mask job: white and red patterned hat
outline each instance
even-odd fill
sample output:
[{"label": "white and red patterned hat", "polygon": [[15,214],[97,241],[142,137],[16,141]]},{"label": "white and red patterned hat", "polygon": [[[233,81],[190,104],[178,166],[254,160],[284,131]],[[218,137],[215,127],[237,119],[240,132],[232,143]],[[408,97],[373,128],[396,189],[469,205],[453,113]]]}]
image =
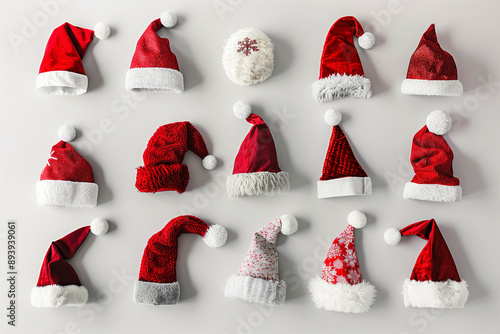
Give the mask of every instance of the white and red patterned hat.
[{"label": "white and red patterned hat", "polygon": [[361,279],[361,272],[354,243],[354,228],[362,228],[366,223],[366,216],[361,211],[354,211],[349,214],[348,219],[349,226],[333,241],[323,265],[321,278],[317,277],[311,280],[309,286],[313,301],[317,308],[322,308],[329,311],[333,311],[351,313],[362,313],[369,310],[375,299],[376,291],[374,285]]}]

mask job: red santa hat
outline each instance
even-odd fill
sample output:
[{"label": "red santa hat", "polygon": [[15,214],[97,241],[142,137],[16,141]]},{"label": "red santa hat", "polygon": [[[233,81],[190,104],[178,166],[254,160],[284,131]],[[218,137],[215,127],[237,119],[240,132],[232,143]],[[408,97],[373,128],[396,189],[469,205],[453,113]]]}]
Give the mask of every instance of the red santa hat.
[{"label": "red santa hat", "polygon": [[281,232],[285,235],[290,235],[296,232],[298,228],[297,220],[292,215],[284,215],[279,218],[269,223],[254,234],[248,253],[237,275],[232,275],[227,282],[224,292],[225,297],[236,299],[252,303],[256,303],[269,306],[280,306],[284,303],[286,296],[286,282],[279,279],[277,244],[278,233]]},{"label": "red santa hat", "polygon": [[309,286],[313,301],[317,308],[321,308],[329,311],[333,311],[351,313],[362,313],[368,311],[375,300],[376,292],[375,286],[361,279],[361,272],[354,243],[354,228],[358,229],[364,227],[366,223],[366,216],[361,211],[354,211],[349,214],[348,219],[349,226],[333,241],[323,265],[321,278],[317,277],[310,281]]},{"label": "red santa hat", "polygon": [[356,98],[370,98],[372,94],[370,80],[364,76],[364,72],[356,49],[354,45],[353,36],[358,37],[358,43],[361,48],[366,49],[371,49],[375,43],[375,36],[369,32],[365,33],[361,25],[355,17],[347,16],[339,19],[334,23],[330,29],[326,38],[321,59],[319,79],[312,84],[312,90],[313,98],[318,102],[326,102],[345,97]]},{"label": "red santa hat", "polygon": [[76,151],[68,142],[73,140],[76,136],[76,131],[72,126],[64,125],[59,130],[60,141],[52,147],[47,163],[40,176],[40,181],[37,182],[36,187],[37,200],[39,205],[43,205],[73,207],[86,208],[95,207],[97,203],[98,191],[98,185],[95,183],[92,168],[88,162],[80,155]]},{"label": "red santa hat", "polygon": [[126,81],[125,85],[127,90],[155,93],[182,93],[184,90],[184,85],[183,76],[179,69],[177,59],[175,55],[171,50],[169,40],[158,36],[156,32],[163,27],[172,28],[177,24],[177,17],[174,13],[168,12],[164,12],[161,17],[153,21],[146,29],[138,41],[132,60],[130,68],[126,74]]},{"label": "red santa hat", "polygon": [[463,308],[468,298],[469,293],[466,281],[460,279],[454,260],[448,247],[434,219],[411,224],[400,230],[393,228],[388,229],[384,234],[384,238],[387,243],[391,245],[395,245],[399,243],[402,236],[415,235],[427,241],[418,258],[412,272],[410,279],[405,280],[403,288],[404,303],[406,307],[437,308],[441,309],[450,308]]},{"label": "red santa hat", "polygon": [[88,79],[85,72],[82,61],[88,46],[95,36],[99,39],[107,39],[110,34],[110,27],[103,23],[99,23],[95,26],[94,31],[74,26],[66,22],[53,31],[48,41],[36,81],[36,87],[37,91],[54,95],[78,95],[83,94],[87,91],[88,83]]},{"label": "red santa hat", "polygon": [[189,181],[189,173],[187,165],[183,163],[184,156],[189,149],[202,159],[202,163],[205,168],[211,170],[217,166],[217,159],[213,156],[208,154],[207,148],[202,136],[198,131],[190,122],[184,121],[164,125],[157,129],[149,141],[143,155],[144,166],[137,168],[136,187],[140,192],[177,191],[179,194],[185,191]]},{"label": "red santa hat", "polygon": [[233,110],[237,118],[244,119],[249,123],[253,124],[251,129],[243,141],[236,157],[233,169],[233,174],[228,177],[227,184],[227,191],[230,197],[234,197],[246,195],[275,195],[289,190],[289,177],[287,172],[283,172],[279,167],[275,144],[271,133],[267,125],[260,116],[252,113],[250,105],[242,100],[235,103]]},{"label": "red santa hat", "polygon": [[180,285],[176,278],[176,264],[178,253],[178,239],[181,234],[186,233],[193,233],[201,236],[206,245],[212,248],[216,248],[224,245],[227,239],[227,232],[225,228],[219,225],[208,225],[202,220],[194,216],[184,215],[172,219],[162,230],[155,234],[149,239],[142,258],[139,276],[139,280],[135,284],[134,295],[133,302],[154,305],[173,305],[177,304],[180,294]]},{"label": "red santa hat", "polygon": [[49,307],[56,308],[62,306],[80,306],[86,304],[88,297],[88,291],[81,283],[77,274],[73,268],[66,260],[71,259],[84,241],[90,232],[98,236],[106,234],[109,228],[107,221],[101,217],[93,220],[90,226],[86,226],[78,229],[65,236],[57,241],[53,241],[45,256],[40,272],[39,278],[36,287],[33,288],[31,294],[31,302],[34,307]]},{"label": "red santa hat", "polygon": [[443,136],[452,129],[452,120],[451,116],[443,111],[437,110],[429,114],[426,121],[426,125],[421,130],[417,132],[413,139],[410,159],[415,173],[413,179],[405,185],[403,196],[406,199],[410,199],[445,202],[453,202],[461,200],[462,196],[462,191],[459,179],[453,176],[453,169],[452,164],[454,156],[452,151]]},{"label": "red santa hat", "polygon": [[451,54],[443,50],[438,42],[434,24],[432,24],[423,35],[417,48],[411,57],[406,78],[402,83],[401,90],[403,94],[416,95],[458,96],[462,95],[463,91],[462,83],[458,79],[457,68],[454,60]]}]

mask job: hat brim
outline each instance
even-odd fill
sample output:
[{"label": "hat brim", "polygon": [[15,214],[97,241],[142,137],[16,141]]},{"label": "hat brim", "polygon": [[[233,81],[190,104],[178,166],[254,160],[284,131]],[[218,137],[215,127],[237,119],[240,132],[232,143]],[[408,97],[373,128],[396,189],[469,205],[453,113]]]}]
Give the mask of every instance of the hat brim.
[{"label": "hat brim", "polygon": [[179,194],[185,192],[189,181],[189,173],[187,165],[183,164],[170,164],[172,165],[161,164],[163,165],[138,167],[137,171],[135,187],[141,192],[145,192],[154,193],[160,191],[177,191]]},{"label": "hat brim", "polygon": [[77,182],[57,180],[42,180],[37,182],[36,187],[37,200],[39,205],[60,206],[68,207],[89,208],[97,206],[98,190],[98,185],[90,182]]},{"label": "hat brim", "polygon": [[333,100],[347,97],[359,99],[364,98],[369,98],[372,96],[371,83],[369,79],[361,75],[334,74],[316,81],[312,84],[312,94],[315,101],[320,102],[328,102]]},{"label": "hat brim", "polygon": [[32,289],[31,296],[31,304],[35,307],[41,307],[56,308],[62,306],[80,306],[86,304],[88,297],[88,291],[84,286],[70,285],[65,286],[55,285],[49,285],[47,286],[37,286]]},{"label": "hat brim", "polygon": [[267,280],[260,278],[256,278],[248,276],[232,275],[227,282],[224,292],[225,297],[268,306],[281,306],[284,302],[286,298],[286,281],[277,281]]},{"label": "hat brim", "polygon": [[463,280],[459,282],[453,280],[449,280],[441,282],[427,281],[418,281],[406,279],[403,286],[404,305],[407,307],[432,308],[444,309],[463,308],[468,299],[469,293],[467,283]]},{"label": "hat brim", "polygon": [[404,199],[409,199],[430,201],[443,202],[453,202],[460,201],[462,197],[462,190],[460,186],[449,186],[437,184],[420,184],[412,182],[408,182],[405,186],[403,194]]},{"label": "hat brim", "polygon": [[135,303],[139,303],[151,305],[174,305],[178,303],[180,295],[180,286],[178,282],[168,283],[161,283],[142,281],[136,281],[135,283],[133,300]]},{"label": "hat brim", "polygon": [[88,85],[88,79],[86,75],[68,71],[49,71],[49,72],[38,73],[36,80],[36,89],[40,92],[52,95],[80,95],[86,93]]},{"label": "hat brim", "polygon": [[412,95],[440,96],[459,96],[463,94],[463,88],[462,83],[458,80],[432,80],[410,79],[406,79],[402,82],[401,91],[403,94]]},{"label": "hat brim", "polygon": [[246,195],[250,196],[255,195],[266,195],[273,196],[289,190],[290,186],[288,173],[282,171],[277,173],[271,172],[238,173],[230,175],[227,180],[227,189],[228,195],[232,198]]},{"label": "hat brim", "polygon": [[183,75],[180,71],[169,68],[150,67],[146,68],[132,68],[127,71],[126,76],[126,83],[125,85],[127,90],[138,92],[161,93],[182,93],[184,90]]},{"label": "hat brim", "polygon": [[318,198],[324,198],[359,195],[368,195],[372,194],[372,183],[370,177],[343,177],[345,178],[340,178],[328,180],[319,180],[317,183],[317,190]]}]

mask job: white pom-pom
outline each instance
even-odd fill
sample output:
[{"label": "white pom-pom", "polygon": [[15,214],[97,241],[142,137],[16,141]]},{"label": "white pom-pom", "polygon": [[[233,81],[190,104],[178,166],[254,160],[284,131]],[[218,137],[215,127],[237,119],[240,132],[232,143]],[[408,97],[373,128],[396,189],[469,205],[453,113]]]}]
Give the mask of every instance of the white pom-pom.
[{"label": "white pom-pom", "polygon": [[401,238],[401,234],[399,230],[395,228],[390,228],[386,230],[384,234],[384,239],[387,244],[392,245],[396,245],[400,242]]},{"label": "white pom-pom", "polygon": [[251,114],[252,113],[252,109],[249,103],[241,100],[240,100],[235,103],[233,107],[233,111],[236,117],[240,119],[244,119],[248,118]]},{"label": "white pom-pom", "polygon": [[91,223],[91,232],[96,235],[99,236],[103,235],[107,233],[109,229],[109,225],[106,219],[102,218],[95,218]]},{"label": "white pom-pom", "polygon": [[217,167],[218,162],[216,157],[212,155],[208,155],[202,160],[202,164],[205,169],[210,170],[211,170]]},{"label": "white pom-pom", "polygon": [[94,28],[94,36],[99,39],[102,40],[103,40],[107,39],[110,35],[111,31],[110,27],[106,24],[101,22],[102,23],[97,23]]},{"label": "white pom-pom", "polygon": [[206,232],[202,239],[206,245],[212,248],[216,248],[220,247],[226,243],[227,237],[227,231],[223,226],[219,225],[215,224],[217,225],[211,225]]},{"label": "white pom-pom", "polygon": [[330,109],[325,112],[324,119],[326,123],[332,126],[336,126],[336,125],[340,124],[341,120],[342,120],[342,116],[341,112],[337,110]]},{"label": "white pom-pom", "polygon": [[435,110],[429,114],[426,120],[426,124],[429,131],[437,135],[443,135],[447,133],[451,130],[452,126],[452,117],[444,111],[440,110]]},{"label": "white pom-pom", "polygon": [[171,12],[165,12],[161,14],[160,20],[161,22],[164,27],[169,28],[173,28],[177,23],[177,15]]},{"label": "white pom-pom", "polygon": [[358,43],[361,48],[366,49],[371,49],[375,44],[375,37],[372,33],[368,32],[367,32],[362,35],[362,36],[358,38]]},{"label": "white pom-pom", "polygon": [[280,218],[282,226],[281,227],[281,232],[285,235],[291,235],[295,233],[298,229],[298,223],[295,217],[291,215],[287,214],[284,215],[280,217]]},{"label": "white pom-pom", "polygon": [[349,224],[358,229],[362,228],[366,225],[367,219],[366,215],[363,212],[359,211],[352,211],[348,216],[347,220]]},{"label": "white pom-pom", "polygon": [[58,135],[61,140],[66,142],[70,142],[76,138],[76,129],[73,127],[69,125],[64,125],[60,127],[58,131]]}]

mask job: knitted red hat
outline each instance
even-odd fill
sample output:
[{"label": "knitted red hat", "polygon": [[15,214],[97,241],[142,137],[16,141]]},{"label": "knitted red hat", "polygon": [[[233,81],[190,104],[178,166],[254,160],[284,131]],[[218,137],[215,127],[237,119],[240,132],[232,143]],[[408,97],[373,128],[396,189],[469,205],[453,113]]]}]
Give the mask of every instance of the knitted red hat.
[{"label": "knitted red hat", "polygon": [[110,28],[103,23],[99,23],[94,27],[95,31],[74,26],[66,22],[53,31],[48,41],[36,81],[36,89],[40,92],[55,95],[78,95],[83,94],[87,91],[88,83],[88,79],[85,72],[82,61],[88,46],[95,36],[99,39],[108,39],[110,32]]},{"label": "knitted red hat", "polygon": [[359,46],[364,49],[371,49],[375,43],[375,37],[370,33],[364,33],[363,28],[356,18],[349,16],[338,19],[330,29],[326,38],[321,59],[319,80],[315,81],[312,85],[312,90],[313,98],[318,102],[326,102],[345,97],[358,98],[370,98],[372,94],[371,89],[371,83],[369,79],[365,78],[361,62],[354,44],[353,35],[357,36]]},{"label": "knitted red hat", "polygon": [[253,124],[251,129],[243,141],[236,157],[233,169],[233,174],[228,177],[227,184],[227,191],[230,197],[234,197],[246,195],[276,195],[289,189],[289,180],[288,173],[281,170],[278,164],[278,160],[275,146],[272,135],[268,127],[261,117],[251,112],[251,107],[247,102],[239,101],[235,103],[233,110],[236,116],[241,119],[246,119],[247,122]]},{"label": "knitted red hat", "polygon": [[191,233],[200,235],[207,246],[214,248],[224,245],[227,239],[227,232],[225,228],[219,225],[208,225],[202,220],[194,216],[184,215],[172,219],[162,230],[155,234],[149,239],[142,258],[139,276],[139,280],[135,282],[134,297],[134,302],[152,305],[173,305],[177,304],[180,294],[180,288],[179,283],[176,278],[176,264],[178,252],[178,239],[181,234],[186,233]]},{"label": "knitted red hat", "polygon": [[86,304],[88,297],[88,292],[86,288],[82,286],[77,274],[73,268],[66,260],[72,258],[78,249],[85,240],[91,230],[94,235],[104,235],[108,230],[109,226],[106,220],[99,218],[93,221],[90,226],[86,226],[76,230],[56,241],[53,241],[45,256],[40,272],[39,278],[36,287],[33,288],[31,294],[31,302],[33,306],[38,307],[78,306]]},{"label": "knitted red hat", "polygon": [[42,172],[40,178],[36,185],[36,191],[38,203],[40,205],[62,206],[69,207],[95,207],[97,203],[98,191],[98,186],[94,180],[92,167],[82,156],[78,154],[68,142],[73,140],[76,135],[76,131],[72,126],[64,125],[59,130],[60,141],[52,147],[47,163]]},{"label": "knitted red hat", "polygon": [[412,199],[445,202],[452,202],[459,201],[462,197],[462,191],[459,179],[453,176],[453,169],[452,164],[454,156],[451,149],[442,135],[450,131],[452,127],[452,117],[439,109],[429,114],[427,118],[426,124],[413,138],[411,154],[410,158],[415,174],[412,180],[405,185],[403,197],[406,199]]},{"label": "knitted red hat", "polygon": [[170,48],[170,44],[168,39],[159,37],[156,32],[163,27],[172,28],[176,25],[177,21],[176,15],[170,12],[165,12],[157,19],[150,24],[139,39],[132,60],[130,68],[127,72],[126,77],[126,89],[133,91],[140,91],[153,93],[157,92],[180,93],[184,91],[183,75],[179,70],[177,59],[175,55]]},{"label": "knitted red hat", "polygon": [[207,148],[202,136],[194,126],[188,121],[167,124],[159,127],[149,141],[143,156],[145,166],[137,168],[136,188],[141,192],[148,192],[167,191],[176,190],[179,194],[185,191],[189,181],[189,173],[187,165],[182,163],[185,153],[189,150],[193,152],[201,158],[203,166],[207,169],[214,169],[217,165],[217,159],[213,156],[208,154]]},{"label": "knitted red hat", "polygon": [[348,219],[349,226],[333,241],[323,265],[321,278],[317,277],[311,280],[309,285],[309,289],[316,307],[331,311],[354,313],[362,313],[369,310],[375,299],[376,291],[373,285],[361,279],[361,271],[359,265],[354,243],[354,228],[361,228],[365,226],[366,222],[366,216],[361,211],[354,211],[349,214]]},{"label": "knitted red hat", "polygon": [[432,219],[408,225],[399,231],[395,228],[391,228],[386,231],[384,235],[385,241],[391,245],[395,245],[399,243],[402,236],[415,235],[427,241],[418,258],[412,272],[410,279],[405,280],[403,287],[404,302],[405,306],[433,308],[463,308],[468,298],[469,293],[466,282],[460,279],[456,266],[450,251],[434,219]]},{"label": "knitted red hat", "polygon": [[318,198],[324,198],[345,196],[358,195],[368,195],[372,193],[372,186],[371,179],[367,175],[357,160],[343,131],[339,126],[342,116],[339,111],[330,109],[326,111],[325,116],[326,123],[333,126],[331,137],[326,157],[324,162],[322,175],[317,183]]},{"label": "knitted red hat", "polygon": [[250,248],[238,274],[230,277],[226,285],[224,293],[226,297],[237,299],[251,303],[257,303],[270,306],[281,306],[285,300],[286,296],[286,282],[279,279],[277,244],[278,235],[280,231],[286,235],[291,235],[297,231],[298,225],[297,220],[292,215],[284,215],[265,226],[255,233],[252,240]]},{"label": "knitted red hat", "polygon": [[431,24],[427,30],[423,35],[417,48],[411,57],[406,78],[402,83],[401,90],[403,94],[418,95],[458,96],[463,94],[463,88],[462,84],[458,79],[457,68],[454,60],[452,56],[441,48],[438,42],[435,29],[435,25]]}]

